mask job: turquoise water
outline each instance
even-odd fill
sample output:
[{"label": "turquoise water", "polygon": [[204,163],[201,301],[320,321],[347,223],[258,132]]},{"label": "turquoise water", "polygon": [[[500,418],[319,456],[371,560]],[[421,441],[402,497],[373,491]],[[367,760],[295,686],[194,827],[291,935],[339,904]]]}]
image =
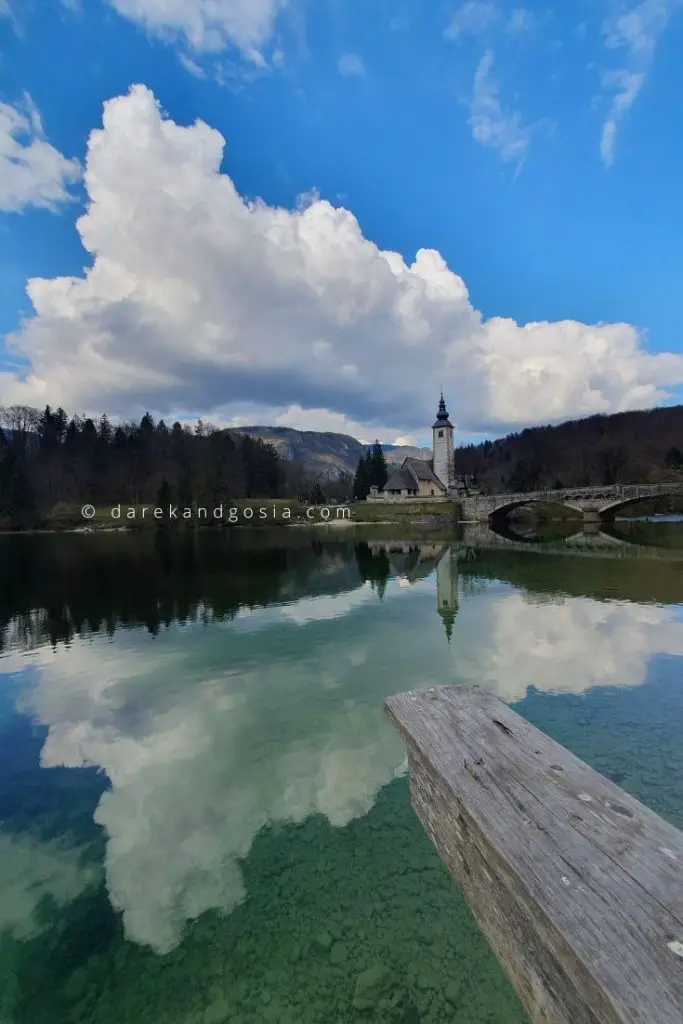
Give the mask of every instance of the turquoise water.
[{"label": "turquoise water", "polygon": [[487,550],[487,537],[443,543],[366,543],[348,532],[176,536],[165,534],[0,538],[0,1023],[5,1024],[261,1024],[353,1024],[364,1021],[521,1024],[525,1019],[512,991],[410,807],[403,746],[382,711],[384,697],[412,687],[476,682],[513,704],[518,711],[677,825],[683,828],[683,532],[677,524],[617,526],[609,552],[589,536],[534,549]]}]

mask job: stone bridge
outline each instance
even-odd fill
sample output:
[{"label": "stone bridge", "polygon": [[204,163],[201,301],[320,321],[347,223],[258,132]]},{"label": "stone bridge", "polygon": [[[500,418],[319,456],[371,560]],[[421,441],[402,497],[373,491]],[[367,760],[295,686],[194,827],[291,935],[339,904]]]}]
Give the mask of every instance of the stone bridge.
[{"label": "stone bridge", "polygon": [[645,499],[671,495],[683,495],[683,484],[670,483],[653,485],[619,485],[491,495],[480,495],[461,498],[463,521],[470,522],[492,521],[504,517],[517,508],[539,502],[559,505],[576,512],[587,522],[609,521],[623,509]]}]

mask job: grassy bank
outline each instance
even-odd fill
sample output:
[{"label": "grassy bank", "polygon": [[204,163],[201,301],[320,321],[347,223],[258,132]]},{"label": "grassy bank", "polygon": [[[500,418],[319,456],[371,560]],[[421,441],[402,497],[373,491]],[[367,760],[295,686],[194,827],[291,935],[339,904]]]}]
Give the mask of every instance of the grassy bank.
[{"label": "grassy bank", "polygon": [[391,523],[406,524],[423,522],[427,520],[437,520],[442,523],[455,523],[461,518],[461,507],[459,502],[445,502],[416,502],[378,503],[356,502],[351,506],[352,518],[357,523]]},{"label": "grassy bank", "polygon": [[[95,531],[114,530],[142,530],[169,527],[183,529],[201,527],[236,526],[250,528],[284,527],[290,525],[302,526],[345,525],[370,526],[384,524],[430,530],[451,528],[460,518],[461,510],[458,502],[401,503],[381,505],[357,502],[347,506],[303,506],[294,498],[245,498],[223,503],[222,512],[214,516],[214,507],[207,506],[200,514],[195,509],[191,517],[183,515],[179,508],[176,516],[169,516],[168,509],[160,510],[156,516],[154,504],[85,505],[61,503],[37,519],[31,526],[31,530],[55,532],[79,530]],[[0,524],[0,531],[12,531],[11,524]]]}]

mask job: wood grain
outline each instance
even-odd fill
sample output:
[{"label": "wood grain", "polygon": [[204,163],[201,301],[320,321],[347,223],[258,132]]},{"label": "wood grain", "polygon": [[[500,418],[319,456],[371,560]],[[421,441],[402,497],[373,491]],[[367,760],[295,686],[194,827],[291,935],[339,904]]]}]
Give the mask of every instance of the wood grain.
[{"label": "wood grain", "polygon": [[473,912],[535,1024],[683,1024],[683,834],[520,717],[500,700],[473,688],[450,686],[393,696],[385,705],[407,745],[412,801],[419,818],[466,897]]}]

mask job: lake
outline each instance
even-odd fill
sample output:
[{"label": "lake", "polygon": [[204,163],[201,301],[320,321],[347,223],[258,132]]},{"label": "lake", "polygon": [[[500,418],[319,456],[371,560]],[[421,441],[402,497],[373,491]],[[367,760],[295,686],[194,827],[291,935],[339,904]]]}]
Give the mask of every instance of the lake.
[{"label": "lake", "polygon": [[406,689],[448,683],[479,684],[512,704],[518,712],[673,823],[683,828],[683,524],[617,523],[607,532],[531,534],[525,526],[499,537],[482,528],[452,538],[402,541],[379,527],[366,533],[337,529],[0,537],[0,1024],[323,1024],[519,1024],[526,1020],[512,991],[410,806],[403,745],[382,711],[384,697]]}]

